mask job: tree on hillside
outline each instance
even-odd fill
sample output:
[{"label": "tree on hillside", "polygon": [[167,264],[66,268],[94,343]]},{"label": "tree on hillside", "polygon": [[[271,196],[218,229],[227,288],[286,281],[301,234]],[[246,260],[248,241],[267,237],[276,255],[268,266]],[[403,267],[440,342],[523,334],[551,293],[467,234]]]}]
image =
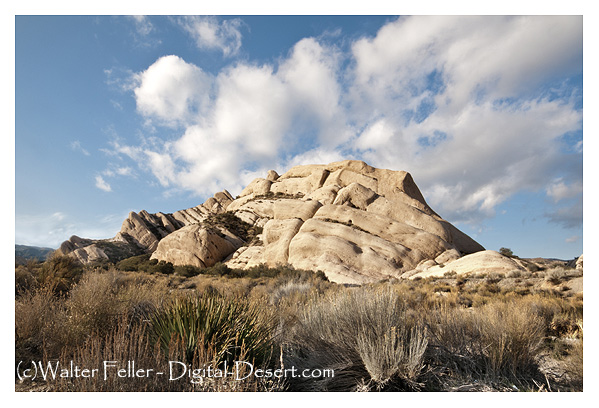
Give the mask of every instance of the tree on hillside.
[{"label": "tree on hillside", "polygon": [[499,253],[505,256],[510,257],[514,257],[513,251],[511,249],[503,247],[501,247],[499,251]]}]

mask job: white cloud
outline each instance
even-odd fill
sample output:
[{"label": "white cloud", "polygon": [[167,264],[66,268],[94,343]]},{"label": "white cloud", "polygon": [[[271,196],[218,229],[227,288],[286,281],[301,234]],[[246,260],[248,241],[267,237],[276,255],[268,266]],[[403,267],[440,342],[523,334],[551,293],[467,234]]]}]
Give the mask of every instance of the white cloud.
[{"label": "white cloud", "polygon": [[120,175],[121,176],[133,176],[133,169],[130,167],[120,167],[116,169],[116,174]]},{"label": "white cloud", "polygon": [[[127,218],[128,212],[117,214],[104,215],[95,220],[98,222],[92,222],[88,219],[82,220],[77,220],[68,214],[59,211],[52,214],[37,214],[33,215],[21,214],[16,214],[15,219],[16,230],[15,231],[15,242],[18,244],[58,248],[60,244],[73,235],[94,239],[103,239],[114,236],[117,231],[119,231],[123,220]],[[95,227],[89,229],[89,225],[94,225]]]},{"label": "white cloud", "polygon": [[[314,40],[306,39],[297,44],[288,59],[281,62],[278,69],[271,65],[260,66],[238,63],[223,70],[215,77],[208,76],[197,67],[174,56],[160,58],[145,71],[135,75],[139,84],[134,90],[139,112],[148,120],[159,119],[162,124],[172,125],[176,122],[186,127],[182,136],[174,141],[136,146],[113,142],[112,154],[128,156],[153,173],[162,186],[188,189],[200,194],[209,194],[226,186],[232,190],[244,188],[238,174],[245,171],[254,172],[262,168],[268,169],[280,162],[282,157],[303,148],[304,139],[297,138],[306,130],[313,131],[315,143],[335,146],[347,137],[343,112],[339,104],[340,91],[336,76],[336,52],[330,52]],[[201,102],[194,99],[199,94],[203,96]],[[200,88],[214,90],[210,94]]]},{"label": "white cloud", "polygon": [[90,154],[87,150],[82,147],[80,141],[78,140],[71,142],[70,146],[72,150],[81,152],[83,154],[86,156],[90,156]]},{"label": "white cloud", "polygon": [[565,239],[566,244],[567,243],[574,243],[579,241],[581,237],[579,236],[572,236]]},{"label": "white cloud", "polygon": [[225,57],[232,56],[238,53],[241,47],[242,39],[242,35],[240,30],[243,25],[242,19],[234,19],[219,21],[216,17],[208,16],[186,16],[179,19],[180,25],[194,38],[199,49],[220,49]]},{"label": "white cloud", "polygon": [[129,17],[134,21],[137,33],[142,36],[147,36],[155,29],[147,16],[139,15]]},{"label": "white cloud", "polygon": [[100,189],[106,192],[108,192],[112,191],[110,184],[107,183],[101,175],[97,175],[95,178],[95,186]]},{"label": "white cloud", "polygon": [[194,65],[187,63],[177,56],[169,55],[160,58],[145,71],[135,75],[138,85],[134,90],[138,111],[143,115],[151,119],[157,119],[160,123],[172,126],[182,123],[187,123],[204,110],[209,100],[211,81],[210,76]]},{"label": "white cloud", "polygon": [[[581,128],[582,113],[576,110],[568,95],[558,99],[549,99],[544,84],[581,72],[582,44],[582,26],[580,17],[438,17],[419,16],[398,19],[382,28],[374,38],[365,38],[356,42],[352,49],[356,62],[350,94],[354,116],[367,124],[353,145],[367,161],[374,165],[411,171],[433,207],[445,216],[455,220],[472,221],[493,215],[496,206],[518,191],[544,188],[560,169],[567,168],[581,157],[562,158],[558,139],[565,133]],[[570,171],[567,177],[575,183],[579,174]]]},{"label": "white cloud", "polygon": [[[433,208],[450,221],[475,222],[494,215],[497,206],[519,191],[543,191],[556,202],[574,197],[582,191],[581,164],[582,145],[577,140],[566,155],[563,151],[562,135],[581,130],[582,112],[574,106],[580,91],[559,84],[582,71],[582,30],[581,17],[452,17],[403,17],[382,27],[374,37],[356,40],[348,55],[313,38],[301,39],[277,65],[237,61],[213,76],[175,56],[161,57],[144,72],[136,74],[135,95],[139,113],[160,125],[185,127],[179,138],[137,146],[115,143],[113,151],[129,157],[156,176],[161,185],[209,195],[222,188],[241,189],[246,180],[266,168],[284,169],[296,164],[322,163],[349,158],[363,159],[373,166],[410,171]],[[185,17],[179,21],[197,39],[199,47],[220,49],[232,56],[241,46],[240,22],[222,21],[213,18]],[[566,212],[557,209],[546,216],[562,225],[574,225],[574,218],[565,220]]]},{"label": "white cloud", "polygon": [[552,198],[554,202],[558,202],[562,200],[572,198],[582,193],[583,191],[583,186],[581,181],[577,181],[569,185],[565,184],[561,178],[557,178],[551,185],[547,187],[546,191],[548,196]]}]

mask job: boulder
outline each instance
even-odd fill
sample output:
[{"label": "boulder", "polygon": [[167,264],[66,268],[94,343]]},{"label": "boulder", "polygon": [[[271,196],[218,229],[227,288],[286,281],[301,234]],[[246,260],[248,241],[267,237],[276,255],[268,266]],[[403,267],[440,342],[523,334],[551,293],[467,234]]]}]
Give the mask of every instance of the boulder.
[{"label": "boulder", "polygon": [[454,272],[458,275],[474,273],[480,274],[499,273],[507,274],[512,271],[518,271],[523,272],[527,270],[519,263],[515,260],[491,250],[486,250],[465,256],[442,265],[431,265],[430,267],[422,268],[415,273],[411,271],[401,277],[413,279],[416,277],[426,278],[427,277],[441,277],[448,272]]},{"label": "boulder", "polygon": [[212,266],[216,263],[222,261],[237,249],[243,245],[243,241],[236,237],[228,231],[224,229],[206,228],[198,224],[194,224],[182,228],[170,234],[165,238],[160,241],[156,249],[150,257],[156,260],[170,262],[174,265],[191,265],[204,268]]}]

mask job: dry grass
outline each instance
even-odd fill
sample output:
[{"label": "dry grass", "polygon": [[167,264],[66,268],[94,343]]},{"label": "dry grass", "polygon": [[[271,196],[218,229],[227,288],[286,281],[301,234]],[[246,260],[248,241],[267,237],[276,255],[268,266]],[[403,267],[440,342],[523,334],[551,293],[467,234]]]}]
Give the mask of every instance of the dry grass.
[{"label": "dry grass", "polygon": [[[517,274],[453,275],[409,281],[392,281],[358,287],[346,287],[325,281],[313,274],[291,270],[268,277],[266,270],[249,277],[202,275],[189,277],[110,270],[87,271],[67,292],[57,293],[53,284],[42,285],[36,280],[39,269],[20,268],[16,301],[16,360],[36,360],[58,359],[92,367],[108,360],[124,361],[133,360],[140,366],[165,368],[169,360],[190,358],[194,365],[217,364],[217,344],[209,338],[200,338],[192,356],[183,353],[185,345],[175,342],[161,349],[149,335],[149,321],[182,296],[216,295],[231,299],[241,299],[255,306],[261,315],[274,317],[272,337],[277,355],[282,352],[280,361],[269,361],[264,368],[289,367],[335,370],[335,377],[271,381],[253,378],[238,383],[219,378],[205,379],[196,384],[186,381],[114,379],[106,383],[63,380],[47,384],[54,390],[87,391],[209,391],[296,390],[304,391],[337,390],[423,390],[427,391],[472,390],[476,391],[537,390],[542,383],[552,390],[582,390],[582,339],[583,295],[561,290],[550,281],[555,275],[563,285],[579,271],[555,268],[551,270]],[[243,344],[238,358],[251,358],[251,353]]]},{"label": "dry grass", "polygon": [[418,387],[417,379],[422,367],[422,356],[426,347],[426,341],[423,328],[395,293],[390,289],[377,288],[373,289],[357,288],[330,294],[314,301],[301,317],[293,337],[288,342],[288,353],[285,357],[285,365],[310,368],[335,369],[335,377],[316,381],[312,378],[309,384],[295,384],[301,388],[324,390],[353,390],[362,383],[376,388],[405,389],[413,389]]},{"label": "dry grass", "polygon": [[[237,380],[235,376],[210,376],[201,371],[209,366],[216,370],[219,366],[216,358],[214,345],[210,343],[197,349],[184,375],[181,363],[185,362],[185,350],[183,344],[175,342],[169,348],[169,355],[163,354],[160,345],[151,341],[147,331],[147,325],[134,323],[124,318],[119,320],[115,328],[103,336],[95,333],[81,346],[77,348],[74,356],[63,355],[59,361],[63,362],[72,360],[82,367],[99,367],[98,375],[93,378],[83,379],[61,378],[52,384],[54,391],[98,392],[149,391],[155,392],[204,391],[229,392],[234,391],[275,391],[283,385],[279,382],[250,376],[243,380]],[[135,370],[144,370],[140,376],[131,376],[132,371],[127,372],[127,376],[122,377],[116,374],[118,369],[128,369],[130,361],[135,363]],[[246,365],[241,365],[241,369],[236,375],[242,379],[249,373]],[[114,362],[114,367],[107,367],[104,378],[103,362]],[[239,361],[245,361],[247,357],[241,349]],[[155,371],[148,371],[149,367]],[[159,376],[159,372],[165,373]]]}]

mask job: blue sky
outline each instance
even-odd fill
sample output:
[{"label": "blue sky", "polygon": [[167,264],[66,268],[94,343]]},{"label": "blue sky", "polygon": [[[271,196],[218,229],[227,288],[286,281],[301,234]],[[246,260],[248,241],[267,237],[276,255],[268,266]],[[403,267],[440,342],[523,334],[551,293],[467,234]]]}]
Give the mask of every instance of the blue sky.
[{"label": "blue sky", "polygon": [[15,22],[15,242],[21,244],[56,247],[73,234],[93,238],[114,237],[129,211],[172,212],[200,204],[210,195],[225,188],[235,195],[254,177],[263,177],[270,168],[282,173],[294,165],[357,158],[377,167],[410,171],[432,208],[491,250],[506,246],[522,257],[574,258],[582,253],[583,136],[582,17],[422,16],[148,16],[17,16]]}]

